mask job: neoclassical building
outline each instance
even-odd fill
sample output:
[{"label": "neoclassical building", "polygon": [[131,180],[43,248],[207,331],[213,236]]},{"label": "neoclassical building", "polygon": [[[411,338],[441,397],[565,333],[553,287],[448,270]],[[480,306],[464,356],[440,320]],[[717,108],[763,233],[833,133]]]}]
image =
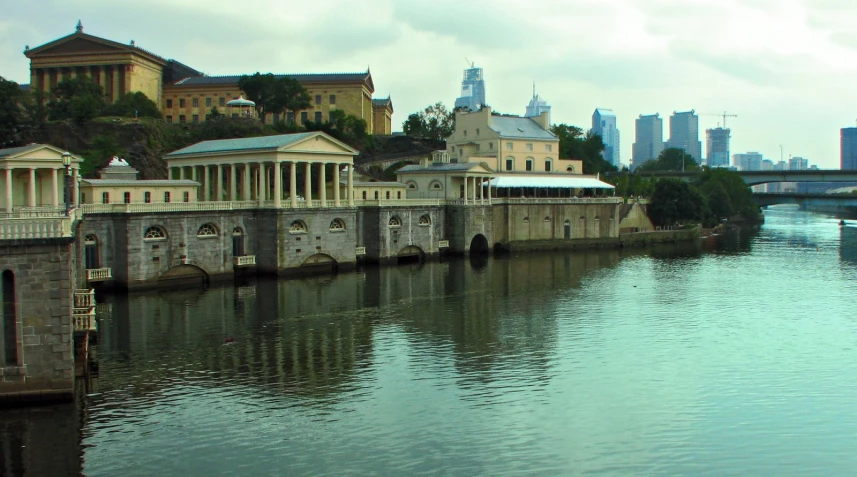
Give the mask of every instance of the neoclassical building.
[{"label": "neoclassical building", "polygon": [[[79,169],[83,159],[53,146],[41,144],[31,144],[23,147],[0,149],[0,168],[4,171],[3,178],[0,182],[0,210],[10,215],[19,211],[34,212],[39,209],[50,208],[58,209],[64,207],[64,191],[66,175],[70,175],[71,190],[70,205],[78,205]],[[71,159],[68,169],[63,165],[63,154],[69,154]]]},{"label": "neoclassical building", "polygon": [[[79,76],[87,76],[103,87],[110,101],[115,101],[127,93],[140,91],[159,105],[166,121],[191,123],[205,121],[213,108],[223,115],[232,114],[225,104],[244,93],[237,87],[241,75],[208,76],[175,60],[164,58],[137,46],[134,41],[124,44],[85,33],[82,25],[79,21],[74,33],[34,48],[27,47],[23,54],[30,60],[31,76],[30,89],[49,92],[61,81]],[[366,121],[368,131],[374,134],[391,134],[393,108],[391,98],[373,99],[375,88],[369,69],[356,73],[321,73],[277,75],[297,79],[307,90],[311,99],[311,106],[300,113],[296,121],[328,121],[331,111],[342,110]],[[269,115],[263,120],[269,123],[282,119]]]}]

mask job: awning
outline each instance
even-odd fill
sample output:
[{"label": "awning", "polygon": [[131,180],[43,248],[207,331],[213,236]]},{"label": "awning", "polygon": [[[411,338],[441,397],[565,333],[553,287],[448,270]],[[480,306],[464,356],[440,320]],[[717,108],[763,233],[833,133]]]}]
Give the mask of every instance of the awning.
[{"label": "awning", "polygon": [[529,176],[522,174],[521,175],[496,177],[489,181],[492,187],[501,188],[555,188],[578,189],[615,189],[613,185],[601,181],[594,177],[573,176],[557,174],[555,177],[551,176]]}]

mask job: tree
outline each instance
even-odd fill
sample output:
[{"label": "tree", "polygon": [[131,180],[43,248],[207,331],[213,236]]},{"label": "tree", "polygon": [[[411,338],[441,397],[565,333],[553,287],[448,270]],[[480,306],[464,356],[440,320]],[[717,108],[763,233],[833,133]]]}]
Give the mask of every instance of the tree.
[{"label": "tree", "polygon": [[717,218],[730,217],[737,215],[747,218],[755,217],[758,213],[758,206],[753,200],[751,190],[737,172],[721,168],[708,168],[702,172],[696,180],[695,184],[707,199],[710,208]]},{"label": "tree", "polygon": [[637,168],[637,172],[672,171],[684,171],[699,170],[700,166],[693,158],[682,149],[678,148],[667,148],[662,151],[656,160],[649,161],[644,163]]},{"label": "tree", "polygon": [[254,102],[257,114],[260,119],[264,119],[266,113],[271,112],[274,106],[274,101],[277,79],[272,73],[262,74],[257,72],[251,76],[245,75],[239,77],[238,86],[244,93],[248,99]]},{"label": "tree", "polygon": [[309,94],[300,82],[292,78],[286,77],[277,77],[270,73],[264,74],[256,73],[251,76],[244,75],[239,80],[238,85],[251,101],[256,102],[256,110],[260,120],[264,120],[266,114],[283,114],[287,111],[293,112],[296,118],[300,111],[307,109],[311,104]]},{"label": "tree", "polygon": [[321,131],[356,148],[362,148],[368,137],[366,121],[355,116],[346,114],[343,110],[335,110],[330,112],[330,117],[328,121],[315,122],[313,121],[308,122],[303,126],[309,131]]},{"label": "tree", "polygon": [[605,147],[601,136],[590,131],[585,132],[579,127],[562,123],[551,126],[550,130],[559,140],[559,150],[560,158],[573,159],[580,159],[583,163],[583,172],[590,174],[594,174],[606,172],[614,172],[618,169],[603,158],[602,153]]},{"label": "tree", "polygon": [[403,124],[403,131],[406,135],[433,139],[438,140],[444,140],[454,132],[455,122],[455,111],[449,111],[442,102],[438,102],[433,105],[426,107],[423,111],[409,115],[407,119]]},{"label": "tree", "polygon": [[652,195],[648,210],[649,216],[655,225],[672,225],[681,221],[692,221],[699,222],[703,220],[707,214],[707,208],[704,200],[697,190],[681,180],[669,178],[671,179],[661,179],[656,183],[654,192]]},{"label": "tree", "polygon": [[126,94],[113,104],[104,108],[103,115],[108,116],[139,117],[148,117],[160,119],[162,116],[158,106],[142,92],[134,92]]},{"label": "tree", "polygon": [[311,99],[309,94],[300,82],[292,78],[284,77],[279,79],[276,90],[274,105],[278,113],[292,112],[296,122],[299,113],[311,106]]},{"label": "tree", "polygon": [[86,122],[100,115],[104,109],[106,104],[103,88],[88,77],[80,76],[62,81],[51,91],[52,99],[48,102],[49,118],[53,120],[60,120],[71,119],[77,122]]},{"label": "tree", "polygon": [[22,106],[25,96],[24,92],[20,88],[18,84],[0,77],[0,147],[12,146],[18,142],[21,128],[25,121]]}]

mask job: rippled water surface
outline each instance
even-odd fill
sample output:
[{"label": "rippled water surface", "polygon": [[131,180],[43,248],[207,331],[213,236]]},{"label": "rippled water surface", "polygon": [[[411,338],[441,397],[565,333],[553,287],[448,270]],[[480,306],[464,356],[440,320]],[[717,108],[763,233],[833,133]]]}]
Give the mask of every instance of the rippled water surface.
[{"label": "rippled water surface", "polygon": [[723,235],[693,246],[583,253],[552,252],[381,268],[305,280],[260,281],[241,286],[106,297],[111,313],[101,313],[100,372],[75,405],[0,412],[1,469],[39,474],[148,475],[847,475],[857,470],[857,382],[853,371],[857,356],[857,227],[838,227],[838,219],[787,209],[772,209],[761,232]]}]

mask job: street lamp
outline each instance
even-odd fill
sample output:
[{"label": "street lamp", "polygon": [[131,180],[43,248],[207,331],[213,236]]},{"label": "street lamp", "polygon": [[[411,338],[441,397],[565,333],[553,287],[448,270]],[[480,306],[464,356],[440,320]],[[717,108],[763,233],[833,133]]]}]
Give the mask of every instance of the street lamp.
[{"label": "street lamp", "polygon": [[72,197],[71,196],[71,178],[70,169],[72,158],[71,154],[68,152],[64,152],[62,155],[62,163],[65,169],[64,188],[64,198],[65,210],[67,216],[71,208]]}]

